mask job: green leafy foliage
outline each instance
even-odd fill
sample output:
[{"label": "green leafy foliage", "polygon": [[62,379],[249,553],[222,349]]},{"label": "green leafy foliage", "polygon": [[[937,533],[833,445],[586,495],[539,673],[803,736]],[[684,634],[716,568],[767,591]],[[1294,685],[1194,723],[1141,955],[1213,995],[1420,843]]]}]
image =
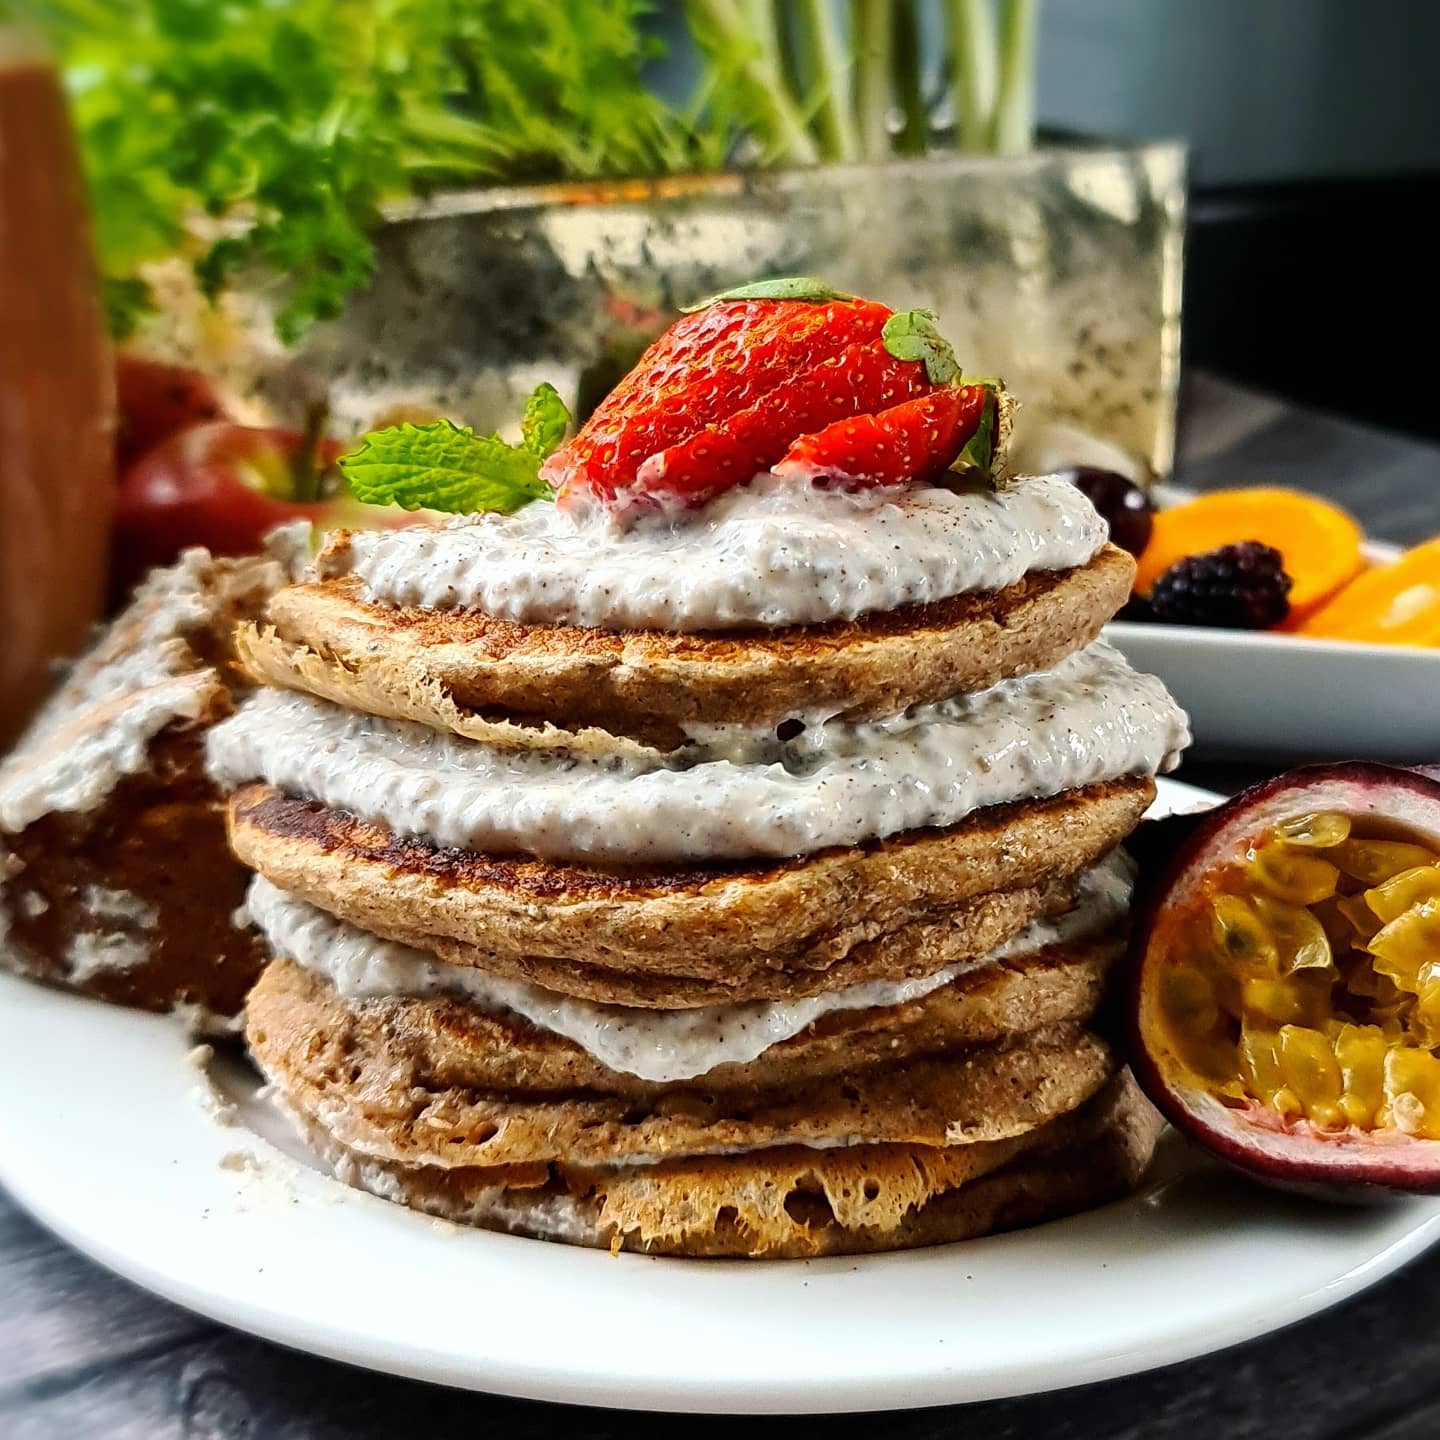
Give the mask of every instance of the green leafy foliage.
[{"label": "green leafy foliage", "polygon": [[979,425],[950,468],[957,472],[971,472],[984,477],[990,476],[995,459],[995,449],[997,437],[997,416],[998,400],[994,391],[987,396],[982,412]]},{"label": "green leafy foliage", "polygon": [[882,344],[896,359],[924,361],[928,379],[935,384],[946,384],[956,379],[961,372],[951,346],[937,330],[933,313],[926,310],[916,309],[891,315],[882,329]]},{"label": "green leafy foliage", "polygon": [[569,410],[553,386],[543,381],[527,401],[521,422],[523,446],[540,460],[549,456],[561,443],[571,422]]},{"label": "green leafy foliage", "polygon": [[848,300],[854,297],[844,292],[837,291],[820,279],[810,276],[800,276],[760,280],[729,289],[682,308],[682,313],[693,313],[715,304],[756,299],[783,299],[809,301],[820,303],[832,300]]},{"label": "green leafy foliage", "polygon": [[568,411],[554,387],[542,383],[528,400],[522,422],[522,443],[509,445],[496,435],[484,436],[444,419],[423,425],[404,423],[369,433],[357,449],[340,458],[338,465],[353,496],[368,504],[396,504],[407,510],[428,509],[450,513],[511,512],[535,500],[554,498],[551,489],[537,476],[541,461],[558,447],[571,421]]},{"label": "green leafy foliage", "polygon": [[[186,254],[212,296],[238,277],[276,289],[280,336],[293,341],[316,321],[334,316],[374,271],[372,235],[387,202],[482,183],[657,175],[886,156],[925,148],[932,127],[920,88],[913,0],[684,0],[683,8],[702,60],[694,95],[682,110],[659,99],[645,87],[645,68],[661,49],[647,28],[657,0],[0,0],[0,10],[39,20],[59,52],[76,108],[112,325],[123,334],[151,303],[140,273],[147,262]],[[1032,115],[1035,0],[950,0],[940,8],[949,38],[943,49],[962,145],[1024,147]],[[897,104],[907,123],[893,135],[888,122]]]},{"label": "green leafy foliage", "polygon": [[372,234],[387,201],[485,181],[637,175],[716,166],[724,156],[719,140],[703,140],[683,116],[644,90],[640,71],[656,50],[642,29],[646,0],[284,0],[36,0],[36,10],[63,59],[90,182],[97,242],[113,320],[123,333],[147,302],[137,273],[147,261],[189,253],[205,292],[215,295],[238,275],[281,287],[277,329],[288,342],[338,310],[373,271]]}]

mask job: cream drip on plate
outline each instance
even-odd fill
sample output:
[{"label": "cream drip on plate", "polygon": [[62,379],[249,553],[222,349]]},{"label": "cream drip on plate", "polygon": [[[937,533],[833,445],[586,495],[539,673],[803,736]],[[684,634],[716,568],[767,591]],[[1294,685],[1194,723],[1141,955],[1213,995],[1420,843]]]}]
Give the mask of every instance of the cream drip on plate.
[{"label": "cream drip on plate", "polygon": [[741,726],[708,726],[703,740],[673,755],[601,757],[507,750],[407,723],[380,719],[297,694],[270,690],[256,694],[208,736],[209,772],[223,789],[257,780],[446,848],[639,863],[796,856],[925,827],[954,825],[978,809],[1170,768],[1189,739],[1186,717],[1156,677],[1138,674],[1110,646],[1098,641],[1055,667],[869,723],[825,722],[782,742],[770,731]]},{"label": "cream drip on plate", "polygon": [[679,632],[823,622],[1009,586],[1031,573],[1083,566],[1105,545],[1107,525],[1077,488],[1059,477],[1025,478],[992,492],[962,493],[931,485],[853,493],[764,476],[681,518],[651,515],[625,530],[599,510],[581,514],[536,502],[511,515],[466,515],[442,526],[357,532],[320,558],[321,576],[356,575],[370,600],[388,605],[441,609],[471,608],[511,621],[622,629],[652,628]]},{"label": "cream drip on plate", "polygon": [[538,1028],[569,1038],[606,1067],[661,1084],[693,1079],[723,1064],[746,1064],[829,1013],[902,1005],[928,995],[967,971],[1002,958],[1088,938],[1112,926],[1128,908],[1134,869],[1125,854],[1117,852],[1082,877],[1076,907],[1059,917],[1035,920],[989,957],[961,962],[920,978],[863,982],[801,1000],[750,1002],[665,1011],[589,1002],[470,967],[447,963],[426,952],[376,938],[281,890],[260,876],[252,881],[248,899],[249,913],[273,952],[327,978],[346,1001],[445,994],[460,996],[486,1012],[516,1014]]}]

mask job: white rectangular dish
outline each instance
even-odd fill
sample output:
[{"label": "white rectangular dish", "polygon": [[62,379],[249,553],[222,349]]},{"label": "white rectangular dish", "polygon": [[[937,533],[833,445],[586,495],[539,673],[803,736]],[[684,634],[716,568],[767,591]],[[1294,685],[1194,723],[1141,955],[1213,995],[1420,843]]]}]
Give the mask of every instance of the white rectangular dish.
[{"label": "white rectangular dish", "polygon": [[[1278,633],[1116,622],[1105,633],[1136,668],[1159,675],[1191,716],[1198,752],[1243,757],[1337,759],[1363,758],[1402,763],[1440,762],[1440,650],[1325,640]],[[1364,547],[1370,565],[1390,563],[1401,553],[1395,547],[1373,542]],[[1189,491],[1157,486],[1156,497],[1163,506],[1192,498]]]}]

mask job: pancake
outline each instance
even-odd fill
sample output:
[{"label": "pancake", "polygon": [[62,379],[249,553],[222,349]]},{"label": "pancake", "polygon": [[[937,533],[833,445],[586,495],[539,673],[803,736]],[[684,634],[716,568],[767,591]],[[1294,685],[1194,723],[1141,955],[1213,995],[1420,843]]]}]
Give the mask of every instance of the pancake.
[{"label": "pancake", "polygon": [[1126,1072],[1112,1079],[1085,1105],[1023,1136],[944,1149],[896,1144],[818,1150],[789,1146],[744,1155],[672,1160],[652,1165],[591,1170],[563,1165],[508,1170],[411,1166],[382,1162],[347,1147],[311,1118],[292,1114],[299,1130],[340,1179],[385,1198],[449,1220],[575,1244],[693,1257],[798,1258],[895,1250],[956,1241],[1039,1223],[1117,1198],[1135,1188],[1151,1159],[1162,1124]]},{"label": "pancake", "polygon": [[613,735],[669,750],[683,744],[686,725],[729,723],[768,726],[796,715],[820,713],[851,719],[880,718],[963,691],[979,691],[1016,675],[1043,671],[1092,641],[1128,598],[1136,566],[1128,554],[1109,544],[1087,565],[1064,572],[1034,572],[1010,587],[845,621],[780,629],[680,634],[521,624],[470,611],[404,609],[369,603],[354,576],[289,586],[271,599],[263,629],[245,628],[237,643],[256,682],[301,690],[345,706],[501,744],[613,749]]},{"label": "pancake", "polygon": [[[832,1010],[748,1062],[717,1064],[686,1085],[703,1085],[708,1093],[768,1094],[800,1082],[846,1075],[853,1070],[998,1042],[1045,1028],[1086,1023],[1096,1012],[1124,943],[1120,927],[1099,936],[981,964],[921,997],[893,1005]],[[555,1093],[591,1090],[648,1102],[672,1088],[608,1066],[576,1042],[504,1010],[483,1008],[462,997],[441,995],[345,1000],[328,979],[287,958],[276,958],[257,982],[251,1003],[258,1017],[280,1015],[287,1034],[315,1033],[349,1036],[345,1043],[368,1052],[404,1053],[413,1067],[449,1085],[482,1090]],[[262,1018],[255,1020],[267,1045],[274,1044]]]},{"label": "pancake", "polygon": [[203,732],[234,709],[232,686],[242,681],[230,644],[234,624],[257,612],[286,575],[273,560],[216,560],[196,549],[168,569],[151,573],[130,604],[74,666],[0,770],[0,962],[22,973],[102,998],[150,1010],[182,1009],[206,1028],[222,1027],[236,1014],[264,959],[254,938],[231,922],[249,878],[226,846],[223,800],[204,773]]},{"label": "pancake", "polygon": [[479,1088],[425,1062],[436,1058],[414,1043],[403,1022],[375,1024],[374,1009],[399,1002],[326,1006],[323,990],[296,985],[293,972],[256,986],[247,1007],[247,1042],[266,1079],[293,1109],[322,1123],[346,1147],[384,1161],[447,1168],[560,1162],[595,1165],[679,1155],[715,1154],[787,1144],[909,1143],[936,1146],[962,1145],[1024,1133],[1088,1100],[1118,1067],[1112,1047],[1078,1023],[1057,1024],[996,1043],[821,1076],[770,1092],[710,1089],[701,1082],[652,1088],[649,1094]]},{"label": "pancake", "polygon": [[922,973],[995,948],[1029,920],[1067,906],[1078,872],[1097,862],[1133,829],[1154,793],[1153,780],[1139,777],[1031,802],[982,810],[950,830],[919,832],[785,862],[625,870],[447,850],[395,836],[386,828],[252,784],[231,797],[230,828],[235,853],[275,885],[377,935],[568,993],[633,1005],[679,1006],[807,994],[864,978]]}]

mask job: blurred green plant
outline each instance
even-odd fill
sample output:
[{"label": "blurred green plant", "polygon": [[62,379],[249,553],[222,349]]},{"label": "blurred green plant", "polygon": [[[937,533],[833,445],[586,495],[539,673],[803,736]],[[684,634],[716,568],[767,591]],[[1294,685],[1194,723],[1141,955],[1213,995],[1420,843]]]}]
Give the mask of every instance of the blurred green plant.
[{"label": "blurred green plant", "polygon": [[123,337],[152,303],[142,268],[161,257],[188,254],[205,293],[214,298],[239,274],[273,276],[286,287],[276,329],[287,343],[338,311],[374,270],[372,235],[386,201],[483,183],[669,174],[734,165],[799,165],[922,153],[939,129],[970,150],[1014,150],[1029,145],[1035,0],[929,0],[945,49],[933,95],[925,93],[918,0],[686,0],[685,13],[703,61],[696,93],[684,107],[666,103],[646,88],[644,68],[663,51],[648,29],[652,0],[33,0],[0,0],[28,12],[50,37],[63,63],[91,188],[97,245],[112,329]]}]

